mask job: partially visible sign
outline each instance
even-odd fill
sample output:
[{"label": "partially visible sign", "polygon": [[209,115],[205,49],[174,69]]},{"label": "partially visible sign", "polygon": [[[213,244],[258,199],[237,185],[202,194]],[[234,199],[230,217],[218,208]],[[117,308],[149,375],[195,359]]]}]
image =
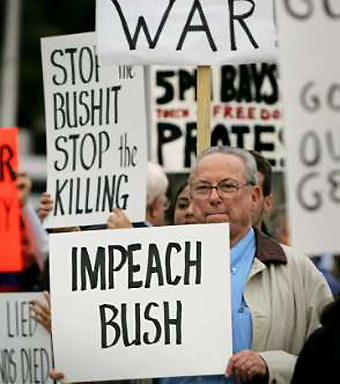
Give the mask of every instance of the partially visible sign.
[{"label": "partially visible sign", "polygon": [[[283,170],[285,163],[285,155],[283,139],[283,124],[281,104],[279,97],[279,92],[277,68],[275,64],[262,63],[234,66],[213,67],[213,76],[211,120],[211,145],[229,145],[258,151],[269,160],[275,170]],[[152,67],[151,74],[152,105],[151,148],[152,159],[162,165],[169,171],[181,171],[190,169],[196,158],[197,107],[196,102],[196,70],[191,67]]]},{"label": "partially visible sign", "polygon": [[20,235],[20,218],[19,199],[16,176],[18,165],[18,128],[0,128],[0,245],[0,272],[13,272],[22,270],[22,266]]},{"label": "partially visible sign", "polygon": [[43,301],[43,295],[40,293],[15,293],[0,295],[0,359],[0,384],[29,384],[33,383],[46,384],[51,384],[54,382],[49,377],[49,372],[52,368],[51,336],[45,329],[32,318],[31,301],[39,299]]},{"label": "partially visible sign", "polygon": [[171,65],[209,65],[229,63],[244,63],[275,60],[275,32],[273,18],[273,3],[269,0],[262,1],[244,0],[129,0],[97,0],[96,29],[98,36],[100,57],[106,63],[116,64]]},{"label": "partially visible sign", "polygon": [[46,117],[48,172],[47,188],[54,201],[54,210],[45,223],[47,227],[60,227],[81,225],[104,224],[113,208],[125,209],[131,221],[141,221],[145,220],[147,155],[146,151],[146,127],[143,70],[139,67],[101,67],[96,52],[96,37],[94,33],[56,37],[42,39],[42,47]]},{"label": "partially visible sign", "polygon": [[232,349],[229,256],[229,228],[227,224],[194,225],[67,233],[51,235],[50,256],[53,340],[56,367],[66,374],[67,382],[110,380],[207,374],[224,374]]},{"label": "partially visible sign", "polygon": [[309,0],[304,2],[290,1],[277,1],[280,34],[282,89],[284,103],[287,146],[287,185],[289,209],[291,244],[299,250],[311,254],[318,254],[326,252],[336,253],[340,252],[339,222],[340,210],[340,134],[339,126],[340,118],[340,55],[337,38],[340,34],[340,9],[338,1],[322,0]]}]

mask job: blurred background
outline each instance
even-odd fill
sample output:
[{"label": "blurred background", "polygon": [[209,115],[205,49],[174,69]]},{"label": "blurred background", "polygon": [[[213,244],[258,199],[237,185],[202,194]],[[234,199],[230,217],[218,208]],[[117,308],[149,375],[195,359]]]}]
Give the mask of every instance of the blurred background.
[{"label": "blurred background", "polygon": [[64,0],[53,1],[49,0],[0,0],[0,72],[0,126],[19,126],[20,167],[28,172],[33,181],[33,198],[46,189],[46,147],[43,84],[40,43],[40,37],[95,31],[95,0],[68,1]]}]

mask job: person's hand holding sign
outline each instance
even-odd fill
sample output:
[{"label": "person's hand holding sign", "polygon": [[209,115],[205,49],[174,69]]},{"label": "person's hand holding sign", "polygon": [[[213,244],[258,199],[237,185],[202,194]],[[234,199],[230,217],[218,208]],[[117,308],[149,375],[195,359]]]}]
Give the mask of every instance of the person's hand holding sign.
[{"label": "person's hand holding sign", "polygon": [[266,377],[268,375],[268,371],[266,363],[264,359],[256,352],[249,350],[244,350],[232,356],[229,361],[226,371],[227,375],[234,375],[234,376],[238,382],[246,383],[252,380],[256,376]]},{"label": "person's hand holding sign", "polygon": [[33,318],[39,323],[50,333],[51,333],[51,311],[50,294],[46,291],[42,294],[44,294],[45,301],[35,300],[32,301],[33,304],[31,317]]},{"label": "person's hand holding sign", "polygon": [[121,209],[116,208],[111,212],[106,224],[109,229],[131,228],[131,224],[129,219],[126,215],[124,211]]},{"label": "person's hand holding sign", "polygon": [[53,201],[50,194],[48,192],[44,192],[41,196],[38,209],[38,215],[41,221],[43,222],[44,220],[49,214],[52,210],[53,208]]},{"label": "person's hand holding sign", "polygon": [[21,171],[22,172],[18,172],[17,180],[17,184],[19,193],[19,202],[21,207],[22,207],[26,204],[28,196],[30,192],[32,187],[32,183],[30,179],[27,175],[26,173]]}]

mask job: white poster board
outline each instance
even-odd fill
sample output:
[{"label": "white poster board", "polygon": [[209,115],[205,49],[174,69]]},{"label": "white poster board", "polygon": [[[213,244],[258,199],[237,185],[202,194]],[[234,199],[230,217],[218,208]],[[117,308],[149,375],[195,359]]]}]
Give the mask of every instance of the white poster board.
[{"label": "white poster board", "polygon": [[[228,65],[212,68],[211,145],[229,145],[247,149],[255,149],[270,161],[275,171],[281,171],[285,164],[285,153],[283,139],[283,122],[281,104],[279,97],[278,73],[276,64],[263,63],[259,64]],[[164,166],[166,170],[178,172],[191,169],[196,157],[197,115],[196,95],[197,91],[197,70],[192,67],[182,67],[156,66],[151,68],[151,114],[152,118],[151,131],[151,152],[152,160]]]},{"label": "white poster board", "polygon": [[97,0],[96,21],[96,29],[99,41],[99,54],[104,63],[118,64],[169,65],[216,65],[224,63],[244,63],[258,61],[270,61],[275,59],[275,32],[273,18],[273,5],[271,0],[260,1],[246,0],[241,1],[229,0]]},{"label": "white poster board", "polygon": [[49,372],[52,368],[52,360],[51,337],[47,331],[31,317],[31,301],[39,299],[44,300],[42,293],[1,293],[0,299],[0,384],[29,384],[33,383],[46,384],[51,384],[54,382],[49,377]]},{"label": "white poster board", "polygon": [[280,57],[282,68],[282,88],[285,118],[287,150],[287,183],[291,242],[298,250],[311,254],[317,254],[327,252],[340,252],[340,246],[338,226],[340,212],[339,124],[340,114],[339,100],[340,80],[340,54],[336,44],[332,44],[340,34],[340,9],[337,2],[310,0],[306,2],[277,1],[281,53]]},{"label": "white poster board", "polygon": [[146,146],[146,128],[143,68],[122,66],[118,67],[100,65],[96,52],[96,39],[94,33],[81,34],[47,38],[42,39],[42,45],[46,122],[48,175],[47,180],[47,189],[54,201],[54,210],[46,220],[46,227],[63,227],[81,225],[104,224],[113,208],[123,208],[132,222],[145,220],[147,155]]},{"label": "white poster board", "polygon": [[64,372],[70,382],[213,374],[224,374],[232,349],[229,256],[229,228],[227,224],[195,225],[67,233],[51,235],[51,284],[53,339],[56,368]]}]

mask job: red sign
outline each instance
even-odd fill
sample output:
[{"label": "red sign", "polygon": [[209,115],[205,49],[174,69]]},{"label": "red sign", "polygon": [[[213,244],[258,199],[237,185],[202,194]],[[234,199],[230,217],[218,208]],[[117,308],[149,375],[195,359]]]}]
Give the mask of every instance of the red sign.
[{"label": "red sign", "polygon": [[22,260],[20,248],[20,214],[19,201],[16,176],[18,165],[18,127],[13,128],[0,128],[0,272],[14,272],[22,270]]}]

